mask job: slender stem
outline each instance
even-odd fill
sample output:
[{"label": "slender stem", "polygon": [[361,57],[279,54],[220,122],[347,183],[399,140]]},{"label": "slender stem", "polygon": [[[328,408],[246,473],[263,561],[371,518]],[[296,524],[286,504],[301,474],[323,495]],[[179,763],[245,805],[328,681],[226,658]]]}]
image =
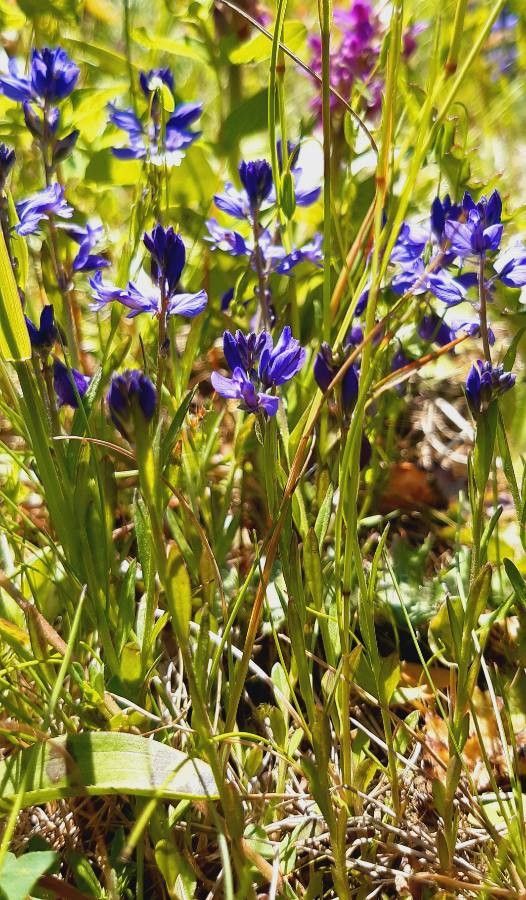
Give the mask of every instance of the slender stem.
[{"label": "slender stem", "polygon": [[264,268],[264,259],[259,242],[260,228],[256,209],[253,212],[253,229],[254,245],[253,256],[255,264],[258,281],[258,286],[257,291],[259,299],[263,328],[266,330],[270,329],[271,324],[270,319],[270,313],[268,299],[267,277]]},{"label": "slender stem", "polygon": [[490,349],[487,316],[487,300],[485,282],[485,256],[481,253],[479,261],[478,283],[480,307],[480,323],[482,340],[485,360],[491,364],[491,353]]},{"label": "slender stem", "polygon": [[323,304],[323,337],[327,342],[330,338],[331,300],[331,153],[330,64],[330,41],[331,7],[330,0],[319,0],[319,11],[321,38],[322,62],[322,113],[323,135],[323,158],[324,228],[323,236],[324,258]]},{"label": "slender stem", "polygon": [[47,396],[53,433],[57,435],[61,434],[61,430],[60,423],[56,401],[56,396],[53,383],[52,364],[50,364],[49,359],[44,360],[42,366],[42,372],[46,386]]},{"label": "slender stem", "polygon": [[162,390],[166,366],[167,354],[167,349],[166,345],[167,337],[167,314],[168,298],[163,278],[161,286],[161,309],[159,315],[158,342],[157,355],[157,368],[156,385],[158,398],[157,409],[158,416],[160,415]]}]

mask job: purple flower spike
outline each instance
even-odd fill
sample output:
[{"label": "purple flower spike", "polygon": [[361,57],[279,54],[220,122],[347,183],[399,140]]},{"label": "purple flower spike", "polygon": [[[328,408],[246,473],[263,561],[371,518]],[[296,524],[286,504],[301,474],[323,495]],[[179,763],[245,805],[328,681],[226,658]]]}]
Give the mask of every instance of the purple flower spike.
[{"label": "purple flower spike", "polygon": [[53,216],[69,219],[73,214],[74,210],[67,202],[64,195],[64,187],[58,183],[54,183],[41,191],[16,204],[17,213],[20,221],[15,230],[21,235],[33,234],[37,232],[41,221],[49,219]]},{"label": "purple flower spike", "polygon": [[75,369],[68,369],[60,360],[55,360],[53,367],[53,375],[54,387],[60,406],[68,405],[73,408],[77,408],[79,404],[78,399],[84,396],[89,386],[91,379]]},{"label": "purple flower spike", "polygon": [[107,396],[107,402],[112,422],[126,440],[133,441],[135,436],[137,427],[145,427],[154,415],[157,403],[157,392],[151,381],[141,370],[128,370],[123,373],[113,377]]},{"label": "purple flower spike", "polygon": [[485,413],[493,400],[513,387],[516,379],[515,375],[510,372],[505,372],[502,364],[493,366],[490,362],[483,362],[479,360],[471,367],[466,380],[466,395],[471,412],[476,417]]}]

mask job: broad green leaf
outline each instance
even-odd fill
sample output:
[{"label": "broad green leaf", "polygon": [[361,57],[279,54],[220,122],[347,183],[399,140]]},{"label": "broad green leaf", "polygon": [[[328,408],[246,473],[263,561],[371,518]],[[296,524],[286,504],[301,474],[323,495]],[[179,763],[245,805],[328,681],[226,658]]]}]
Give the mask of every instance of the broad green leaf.
[{"label": "broad green leaf", "polygon": [[0,792],[2,812],[7,812],[19,793],[22,779],[26,779],[21,808],[69,797],[85,796],[128,795],[169,799],[187,799],[217,798],[217,790],[211,769],[207,764],[167,745],[129,733],[92,732],[58,737],[15,754],[0,763]]},{"label": "broad green leaf", "polygon": [[25,360],[31,358],[31,346],[16,282],[7,249],[3,232],[0,229],[0,355],[5,359],[11,361]]},{"label": "broad green leaf", "polygon": [[30,852],[17,858],[13,853],[7,853],[0,874],[0,898],[7,900],[25,900],[30,893],[40,877],[48,871],[57,859],[57,854],[53,850]]}]

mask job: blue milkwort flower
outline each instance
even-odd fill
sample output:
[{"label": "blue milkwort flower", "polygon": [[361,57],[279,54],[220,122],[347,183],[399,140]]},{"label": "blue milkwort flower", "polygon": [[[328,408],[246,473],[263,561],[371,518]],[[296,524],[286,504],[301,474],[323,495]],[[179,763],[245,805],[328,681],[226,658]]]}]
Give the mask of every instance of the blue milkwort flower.
[{"label": "blue milkwort flower", "polygon": [[[239,167],[239,173],[242,189],[238,189],[230,182],[226,183],[223,192],[214,195],[214,202],[218,209],[239,220],[246,220],[252,223],[261,211],[268,209],[276,202],[276,193],[272,178],[272,172],[270,164],[264,158],[250,162],[242,161]],[[314,186],[304,182],[302,168],[295,164],[290,170],[294,180],[296,204],[300,206],[309,206],[317,200],[321,189],[318,185]]]},{"label": "blue milkwort flower", "polygon": [[173,94],[174,86],[173,76],[169,69],[160,68],[140,73],[140,86],[147,99],[153,98],[148,110],[149,114],[148,120],[144,121],[131,109],[120,109],[110,102],[109,107],[109,122],[127,133],[129,144],[125,146],[112,148],[113,155],[120,159],[148,159],[153,165],[179,165],[184,157],[184,151],[200,136],[201,132],[192,131],[190,127],[200,117],[202,110],[202,103],[186,102],[178,104],[168,119],[163,132],[159,104],[156,100],[158,89],[164,84]]},{"label": "blue milkwort flower", "polygon": [[78,66],[70,59],[66,51],[61,48],[45,48],[32,50],[29,72],[27,75],[21,74],[15,59],[11,58],[8,63],[8,74],[0,75],[0,92],[12,100],[23,103],[33,101],[42,106],[62,100],[69,96],[74,89],[80,73]]},{"label": "blue milkwort flower", "polygon": [[121,110],[109,103],[109,121],[118,128],[128,133],[129,146],[113,147],[112,152],[115,157],[125,160],[147,158],[154,165],[167,164],[171,166],[179,165],[184,157],[184,152],[202,133],[193,131],[189,127],[200,117],[202,110],[202,103],[180,103],[166,122],[164,140],[161,134],[159,126],[152,122],[144,125],[132,109]]},{"label": "blue milkwort flower", "polygon": [[47,355],[51,350],[58,337],[58,330],[55,324],[54,317],[54,310],[53,305],[44,305],[41,313],[38,328],[26,315],[25,320],[32,348],[42,355]]},{"label": "blue milkwort flower", "polygon": [[213,372],[211,378],[212,384],[216,392],[225,398],[239,400],[242,409],[253,414],[263,412],[270,416],[276,415],[279,404],[279,397],[258,390],[254,383],[243,369],[237,367],[230,378],[224,376],[217,372]]},{"label": "blue milkwort flower", "polygon": [[[454,340],[462,333],[475,337],[480,337],[480,322],[472,320],[452,320],[448,323],[434,312],[424,316],[418,327],[418,334],[423,340],[436,343],[440,346],[445,346]],[[495,335],[491,328],[488,328],[488,341],[492,347],[495,343]]]},{"label": "blue milkwort flower", "polygon": [[[343,358],[339,361],[335,359],[329,343],[323,342],[314,361],[314,376],[319,388],[325,393],[344,362]],[[340,385],[342,409],[345,414],[350,414],[354,408],[358,395],[359,386],[358,367],[352,363],[345,373]]]},{"label": "blue milkwort flower", "polygon": [[54,183],[15,205],[20,222],[14,229],[21,235],[33,234],[37,232],[41,221],[48,220],[52,217],[56,216],[67,219],[73,215],[74,210],[67,202],[64,195],[64,187],[58,183]]},{"label": "blue milkwort flower", "polygon": [[139,81],[141,89],[147,98],[164,84],[173,94],[174,88],[174,78],[170,69],[166,67],[160,67],[146,71],[141,71],[139,75]]},{"label": "blue milkwort flower", "polygon": [[[304,172],[302,167],[299,163],[300,145],[287,140],[287,148],[288,160],[285,161],[293,178],[295,198],[296,205],[304,207],[309,206],[316,202],[321,192],[321,186],[318,184],[313,184],[309,179],[304,177]],[[284,164],[282,146],[282,141],[278,139],[277,146],[278,166],[281,174],[284,170]],[[276,199],[275,186],[273,185],[270,193],[268,199],[270,203],[275,203]]]},{"label": "blue milkwort flower", "polygon": [[103,233],[103,228],[101,224],[96,224],[88,222],[85,226],[77,225],[76,224],[65,226],[65,229],[70,238],[80,246],[77,254],[73,260],[72,267],[74,271],[94,271],[109,266],[110,264],[109,260],[103,255],[91,252],[101,240]]},{"label": "blue milkwort flower", "polygon": [[497,273],[499,280],[509,287],[522,287],[526,286],[526,247],[518,244],[512,244],[506,250],[502,251],[499,255],[493,262],[493,267]]},{"label": "blue milkwort flower", "polygon": [[406,264],[399,273],[394,276],[391,283],[392,290],[397,294],[403,294],[410,290],[416,295],[430,292],[439,299],[450,306],[463,302],[466,291],[463,285],[456,280],[445,270],[438,270],[431,272],[426,272],[426,268],[422,259],[418,258]]},{"label": "blue milkwort flower", "polygon": [[239,166],[239,175],[243,190],[236,189],[232,183],[227,182],[222,193],[214,195],[214,203],[219,209],[237,219],[253,221],[262,208],[266,208],[272,204],[264,202],[269,198],[273,185],[271,165],[265,160],[261,159],[248,162],[242,161]]},{"label": "blue milkwort flower", "polygon": [[142,313],[148,312],[154,315],[162,315],[164,307],[167,316],[180,315],[191,319],[203,311],[208,301],[206,292],[202,290],[196,293],[179,292],[177,286],[184,268],[186,256],[182,237],[171,228],[166,230],[157,225],[150,235],[145,235],[144,242],[151,255],[150,267],[151,281],[145,275],[136,283],[130,281],[125,289],[103,282],[100,270],[89,282],[93,290],[93,299],[91,309],[98,312],[111,302],[119,302],[130,310],[127,318],[132,318]]},{"label": "blue milkwort flower", "polygon": [[[295,248],[289,253],[281,246],[275,243],[269,229],[261,229],[258,238],[258,249],[266,276],[274,272],[278,274],[289,275],[294,268],[303,261],[308,261],[320,267],[323,259],[321,234],[316,234],[311,241],[299,248]],[[238,232],[221,226],[216,219],[211,218],[206,223],[210,236],[204,239],[209,241],[214,249],[218,249],[233,256],[246,256],[250,258],[252,268],[256,271],[255,247],[253,241],[246,239]]]},{"label": "blue milkwort flower", "polygon": [[113,376],[107,396],[107,402],[112,422],[126,440],[133,441],[137,427],[143,427],[153,418],[157,403],[157,392],[151,381],[141,370],[128,370],[120,374]]},{"label": "blue milkwort flower", "polygon": [[501,221],[502,203],[499,193],[495,190],[489,198],[483,197],[476,203],[467,191],[462,202],[462,217],[465,221],[446,220],[444,229],[446,237],[450,243],[452,252],[461,259],[485,256],[486,252],[493,252],[499,249],[503,228]]},{"label": "blue milkwort flower", "polygon": [[2,143],[0,145],[0,190],[3,190],[8,176],[16,161],[15,151]]},{"label": "blue milkwort flower", "polygon": [[407,222],[403,222],[391,255],[391,262],[409,263],[420,257],[424,250],[428,240],[428,234],[426,230],[420,226],[412,225]]},{"label": "blue milkwort flower", "polygon": [[452,203],[449,193],[442,200],[437,196],[432,202],[430,218],[432,231],[441,246],[445,239],[445,227],[446,221],[457,221],[462,213],[462,206]]},{"label": "blue milkwort flower", "polygon": [[305,363],[306,352],[292,335],[290,328],[286,325],[275,347],[270,333],[265,332],[246,335],[238,331],[234,336],[228,331],[224,333],[223,342],[225,358],[232,372],[232,377],[228,378],[217,372],[212,373],[211,379],[214,389],[223,397],[239,400],[243,409],[251,413],[264,412],[269,416],[276,414],[280,398],[267,392],[293,378]]},{"label": "blue milkwort flower", "polygon": [[54,387],[60,406],[68,405],[74,408],[78,408],[78,399],[84,396],[89,386],[91,379],[77,370],[68,368],[60,361],[56,359],[53,365],[53,377]]},{"label": "blue milkwort flower", "polygon": [[467,377],[465,390],[468,404],[473,415],[477,417],[484,414],[493,400],[513,387],[515,383],[516,377],[513,373],[504,371],[503,364],[493,365],[489,362],[478,361],[472,365]]}]

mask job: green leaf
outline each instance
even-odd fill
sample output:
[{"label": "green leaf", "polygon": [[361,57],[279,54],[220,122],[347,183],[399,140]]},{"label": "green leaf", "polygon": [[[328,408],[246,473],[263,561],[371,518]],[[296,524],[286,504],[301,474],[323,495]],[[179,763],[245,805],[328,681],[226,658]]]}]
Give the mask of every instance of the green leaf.
[{"label": "green leaf", "polygon": [[22,778],[26,778],[21,808],[65,798],[81,796],[129,795],[170,799],[217,798],[217,790],[211,769],[207,764],[169,746],[137,735],[125,733],[92,732],[58,737],[19,752],[0,763],[0,794],[3,812],[7,812],[19,794]]},{"label": "green leaf", "polygon": [[503,561],[504,567],[509,580],[513,588],[517,598],[525,609],[526,607],[526,582],[514,563],[508,558],[504,558]]},{"label": "green leaf", "polygon": [[186,566],[177,548],[174,544],[170,552],[168,560],[168,574],[169,590],[167,590],[167,599],[169,610],[174,622],[178,639],[187,639],[189,630],[192,608],[192,594],[190,580]]},{"label": "green leaf", "polygon": [[[272,44],[268,36],[262,34],[258,34],[249,40],[237,46],[229,55],[229,61],[235,65],[242,65],[255,62],[262,62],[270,57]],[[284,32],[284,42],[290,50],[297,51],[301,47],[306,35],[306,27],[302,22],[296,21],[290,21],[285,23]]]},{"label": "green leaf", "polygon": [[48,850],[27,853],[17,858],[13,853],[7,853],[0,874],[0,895],[8,900],[25,900],[30,893],[40,877],[48,871],[59,857],[54,851]]},{"label": "green leaf", "polygon": [[161,462],[163,466],[167,463],[170,454],[178,438],[185,418],[197,389],[197,385],[186,394],[177,410],[167,431],[162,440],[161,449]]},{"label": "green leaf", "polygon": [[0,356],[9,361],[17,361],[31,358],[31,346],[16,282],[8,253],[3,232],[0,228]]}]

